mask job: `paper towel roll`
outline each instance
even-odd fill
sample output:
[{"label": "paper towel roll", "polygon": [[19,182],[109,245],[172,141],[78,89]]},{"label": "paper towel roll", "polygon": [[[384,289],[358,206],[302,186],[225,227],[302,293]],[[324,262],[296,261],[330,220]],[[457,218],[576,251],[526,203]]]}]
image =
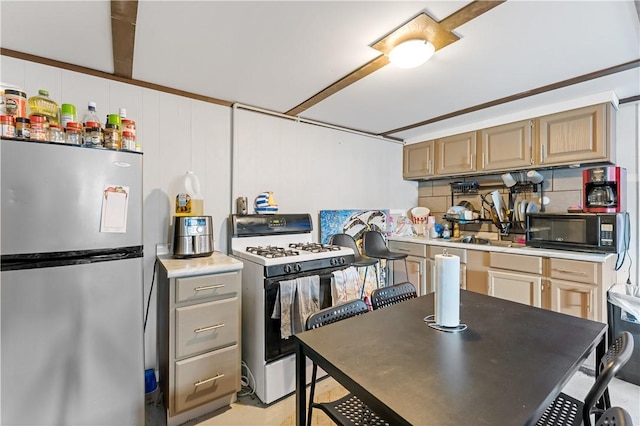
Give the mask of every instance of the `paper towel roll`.
[{"label": "paper towel roll", "polygon": [[460,325],[459,315],[460,293],[460,257],[453,255],[444,254],[435,256],[435,324],[446,327],[456,327]]}]

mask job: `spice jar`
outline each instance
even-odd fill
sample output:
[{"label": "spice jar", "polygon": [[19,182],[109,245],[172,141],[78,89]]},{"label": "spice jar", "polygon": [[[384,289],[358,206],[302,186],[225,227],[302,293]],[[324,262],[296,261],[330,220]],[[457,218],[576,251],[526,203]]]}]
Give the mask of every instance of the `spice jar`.
[{"label": "spice jar", "polygon": [[117,124],[107,123],[105,127],[104,134],[104,144],[105,148],[114,149],[121,149],[120,132]]},{"label": "spice jar", "polygon": [[65,138],[65,141],[67,144],[80,145],[82,144],[82,127],[80,123],[74,122],[67,122]]},{"label": "spice jar", "polygon": [[131,132],[135,139],[136,135],[136,124],[134,120],[128,119],[123,118],[121,121],[122,121],[122,130]]},{"label": "spice jar", "polygon": [[30,127],[31,127],[29,118],[23,117],[15,117],[15,124],[16,128],[15,135],[16,138],[25,139],[30,139]]},{"label": "spice jar", "polygon": [[122,149],[132,151],[136,151],[136,143],[135,136],[129,131],[123,131],[122,138]]},{"label": "spice jar", "polygon": [[10,89],[6,89],[4,92],[6,114],[16,117],[26,117],[26,112],[27,100],[26,93],[19,90]]},{"label": "spice jar", "polygon": [[13,116],[9,115],[0,115],[0,136],[7,137],[15,137],[15,120]]},{"label": "spice jar", "polygon": [[52,142],[63,143],[65,142],[65,136],[62,127],[59,125],[54,124],[50,124],[49,126],[48,135],[48,140]]},{"label": "spice jar", "polygon": [[30,117],[31,128],[30,137],[32,140],[45,141],[47,140],[47,122],[45,116],[32,114]]},{"label": "spice jar", "polygon": [[84,129],[84,134],[83,145],[89,147],[104,147],[104,136],[99,122],[86,121]]}]

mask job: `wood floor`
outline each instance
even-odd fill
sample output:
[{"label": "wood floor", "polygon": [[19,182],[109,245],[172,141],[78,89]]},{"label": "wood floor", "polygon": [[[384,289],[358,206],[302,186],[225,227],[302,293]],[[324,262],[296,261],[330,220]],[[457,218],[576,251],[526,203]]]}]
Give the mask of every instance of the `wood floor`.
[{"label": "wood floor", "polygon": [[[202,418],[186,423],[187,426],[237,426],[260,425],[286,426],[293,425],[295,421],[295,394],[267,406],[263,405],[255,396],[242,396],[230,408],[222,409]],[[617,406],[621,406],[631,413],[633,424],[640,425],[640,386],[635,385],[615,378],[609,386],[612,404]],[[594,377],[579,371],[562,391],[579,399],[583,399],[593,383]],[[161,426],[165,424],[162,407],[148,407],[147,414],[147,426]],[[326,378],[318,383],[317,388],[318,395],[334,392],[339,393],[343,390],[332,378]],[[314,411],[314,425],[331,424],[327,419]]]}]

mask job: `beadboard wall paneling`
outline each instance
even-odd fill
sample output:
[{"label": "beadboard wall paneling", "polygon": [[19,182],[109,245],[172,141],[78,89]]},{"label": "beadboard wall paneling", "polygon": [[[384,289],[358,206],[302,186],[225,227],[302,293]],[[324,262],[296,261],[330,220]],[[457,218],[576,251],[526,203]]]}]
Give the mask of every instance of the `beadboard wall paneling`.
[{"label": "beadboard wall paneling", "polygon": [[258,193],[271,190],[281,212],[308,212],[313,216],[316,233],[318,228],[318,211],[330,209],[408,209],[416,204],[417,198],[417,183],[402,180],[401,168],[396,166],[402,163],[402,145],[374,138],[266,115],[238,108],[235,113],[237,132],[234,142],[234,174],[237,178],[234,183],[233,197],[244,196],[249,198],[250,212],[254,211],[253,202]]}]

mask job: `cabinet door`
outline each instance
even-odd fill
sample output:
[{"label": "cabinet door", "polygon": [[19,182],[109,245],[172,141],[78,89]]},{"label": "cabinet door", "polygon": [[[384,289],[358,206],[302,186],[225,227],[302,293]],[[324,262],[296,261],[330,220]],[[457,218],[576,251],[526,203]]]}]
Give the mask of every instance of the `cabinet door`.
[{"label": "cabinet door", "polygon": [[426,141],[420,143],[403,146],[403,178],[408,179],[417,179],[434,175],[434,141]]},{"label": "cabinet door", "polygon": [[487,272],[489,265],[489,252],[477,250],[467,250],[466,279],[466,288],[467,290],[487,295],[488,293],[488,283]]},{"label": "cabinet door", "polygon": [[448,137],[436,140],[435,150],[436,160],[436,175],[452,175],[476,171],[476,154],[477,132],[470,132],[462,134]]},{"label": "cabinet door", "polygon": [[532,120],[526,120],[517,122],[485,129],[480,131],[481,161],[480,169],[489,171],[494,170],[506,170],[518,168],[528,167],[532,165]]},{"label": "cabinet door", "polygon": [[551,291],[551,306],[552,310],[558,312],[582,318],[598,321],[606,321],[606,318],[599,318],[595,309],[598,305],[598,298],[597,286],[576,282],[553,279],[549,279]]},{"label": "cabinet door", "polygon": [[543,289],[541,276],[526,274],[522,274],[492,270],[488,270],[489,291],[489,295],[500,298],[536,307],[542,307],[542,293]]},{"label": "cabinet door", "polygon": [[416,288],[419,297],[420,296],[426,294],[426,258],[415,257],[413,256],[408,256],[407,259],[408,278],[403,265],[401,265],[402,261],[397,261],[393,262],[393,282],[398,283],[407,281],[412,283]]},{"label": "cabinet door", "polygon": [[581,163],[585,161],[589,162],[614,161],[610,152],[611,140],[609,132],[613,130],[613,113],[611,103],[606,103],[541,117],[537,119],[538,138],[537,161],[541,165]]}]

